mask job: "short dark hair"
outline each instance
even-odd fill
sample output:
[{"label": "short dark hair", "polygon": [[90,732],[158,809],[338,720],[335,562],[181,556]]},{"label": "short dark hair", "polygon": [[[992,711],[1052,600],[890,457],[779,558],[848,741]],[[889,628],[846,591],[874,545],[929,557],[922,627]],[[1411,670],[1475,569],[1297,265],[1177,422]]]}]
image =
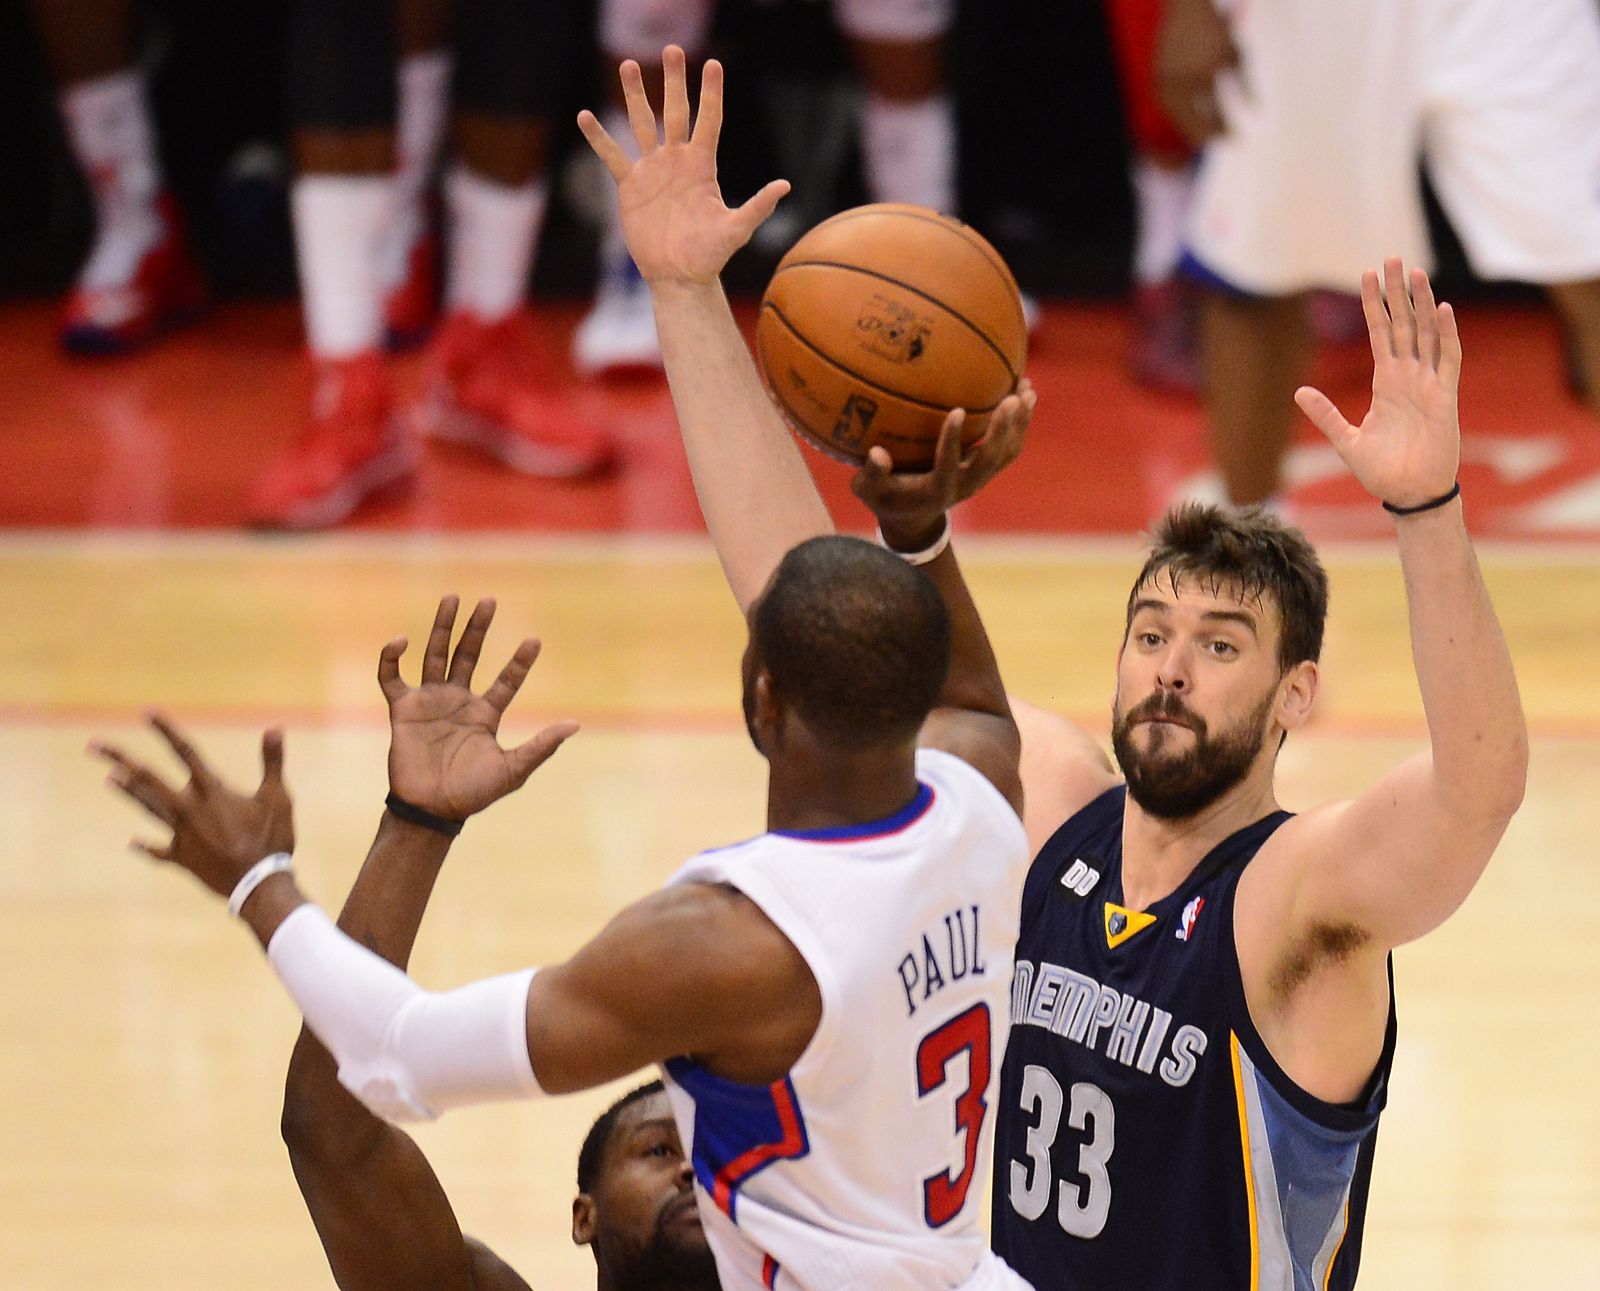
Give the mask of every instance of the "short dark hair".
[{"label": "short dark hair", "polygon": [[664,1084],[659,1078],[626,1093],[605,1110],[590,1128],[580,1149],[577,1166],[577,1187],[582,1194],[591,1192],[598,1179],[605,1150],[608,1145],[617,1122],[623,1111],[634,1104],[653,1095],[664,1092]]},{"label": "short dark hair", "polygon": [[1234,588],[1242,599],[1270,596],[1279,608],[1282,627],[1279,643],[1280,674],[1302,661],[1320,658],[1328,605],[1327,575],[1313,547],[1302,533],[1258,506],[1233,509],[1187,502],[1164,515],[1153,536],[1152,550],[1129,595],[1125,636],[1140,592],[1165,572],[1175,588],[1184,576],[1208,580],[1214,591],[1222,587]]},{"label": "short dark hair", "polygon": [[766,669],[774,689],[825,744],[848,748],[868,748],[914,738],[939,697],[949,669],[951,628],[943,598],[927,575],[883,548],[857,538],[829,535],[804,541],[786,554],[755,610],[750,628],[756,661]]}]

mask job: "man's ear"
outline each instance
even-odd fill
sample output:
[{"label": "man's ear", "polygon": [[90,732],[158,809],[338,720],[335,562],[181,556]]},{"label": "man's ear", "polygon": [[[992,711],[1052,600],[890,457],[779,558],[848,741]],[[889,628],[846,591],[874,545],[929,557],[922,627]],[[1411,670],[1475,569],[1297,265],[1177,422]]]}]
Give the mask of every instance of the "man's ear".
[{"label": "man's ear", "polygon": [[597,1228],[597,1205],[591,1194],[579,1193],[574,1199],[572,1205],[572,1239],[575,1245],[584,1246],[590,1245],[594,1239]]},{"label": "man's ear", "polygon": [[753,698],[753,721],[758,730],[765,732],[775,741],[780,743],[786,714],[786,708],[773,685],[770,675],[764,668],[757,672],[752,688]]},{"label": "man's ear", "polygon": [[1312,661],[1306,660],[1294,665],[1280,683],[1276,719],[1286,732],[1298,729],[1309,719],[1319,688],[1320,676],[1318,665]]}]

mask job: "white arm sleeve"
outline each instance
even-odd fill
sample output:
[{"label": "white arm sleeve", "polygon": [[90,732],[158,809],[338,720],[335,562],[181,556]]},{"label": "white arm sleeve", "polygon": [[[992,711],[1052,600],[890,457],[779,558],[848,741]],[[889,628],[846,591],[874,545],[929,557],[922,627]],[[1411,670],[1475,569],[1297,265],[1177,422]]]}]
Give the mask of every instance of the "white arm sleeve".
[{"label": "white arm sleeve", "polygon": [[309,902],[293,911],[276,930],[267,948],[269,962],[301,1010],[308,1025],[336,1059],[339,1082],[375,1114],[395,1123],[433,1119],[452,1107],[539,1096],[542,1092],[533,1071],[526,1042],[526,1000],[534,969],[482,980],[441,995],[422,990],[406,974],[339,931],[320,908]]}]

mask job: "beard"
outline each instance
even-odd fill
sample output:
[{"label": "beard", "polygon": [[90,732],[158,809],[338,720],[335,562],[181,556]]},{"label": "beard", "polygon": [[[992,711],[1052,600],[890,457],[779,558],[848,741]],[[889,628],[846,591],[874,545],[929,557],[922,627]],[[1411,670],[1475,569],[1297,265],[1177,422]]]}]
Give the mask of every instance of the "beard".
[{"label": "beard", "polygon": [[[1205,720],[1188,708],[1174,691],[1158,691],[1126,713],[1113,713],[1112,741],[1115,755],[1126,779],[1129,796],[1149,815],[1166,821],[1193,818],[1243,781],[1266,740],[1265,721],[1276,697],[1274,687],[1252,711],[1232,727],[1213,736]],[[1163,726],[1151,727],[1146,749],[1135,744],[1134,729],[1144,720],[1160,717],[1184,723],[1193,735],[1192,746],[1182,753],[1176,749],[1177,732]]]},{"label": "beard", "polygon": [[660,1213],[650,1239],[643,1247],[626,1253],[616,1253],[610,1262],[613,1284],[621,1291],[714,1291],[719,1285],[714,1257],[701,1229],[685,1230],[674,1222],[678,1208],[670,1203]]}]

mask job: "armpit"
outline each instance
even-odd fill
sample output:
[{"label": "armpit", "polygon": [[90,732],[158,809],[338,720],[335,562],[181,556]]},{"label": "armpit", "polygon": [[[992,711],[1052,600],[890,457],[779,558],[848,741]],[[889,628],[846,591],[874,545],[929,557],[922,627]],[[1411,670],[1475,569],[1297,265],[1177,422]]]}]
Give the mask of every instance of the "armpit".
[{"label": "armpit", "polygon": [[1371,932],[1352,922],[1327,923],[1321,922],[1312,925],[1301,940],[1289,950],[1272,978],[1273,993],[1280,999],[1290,996],[1325,965],[1343,963],[1371,941]]}]

